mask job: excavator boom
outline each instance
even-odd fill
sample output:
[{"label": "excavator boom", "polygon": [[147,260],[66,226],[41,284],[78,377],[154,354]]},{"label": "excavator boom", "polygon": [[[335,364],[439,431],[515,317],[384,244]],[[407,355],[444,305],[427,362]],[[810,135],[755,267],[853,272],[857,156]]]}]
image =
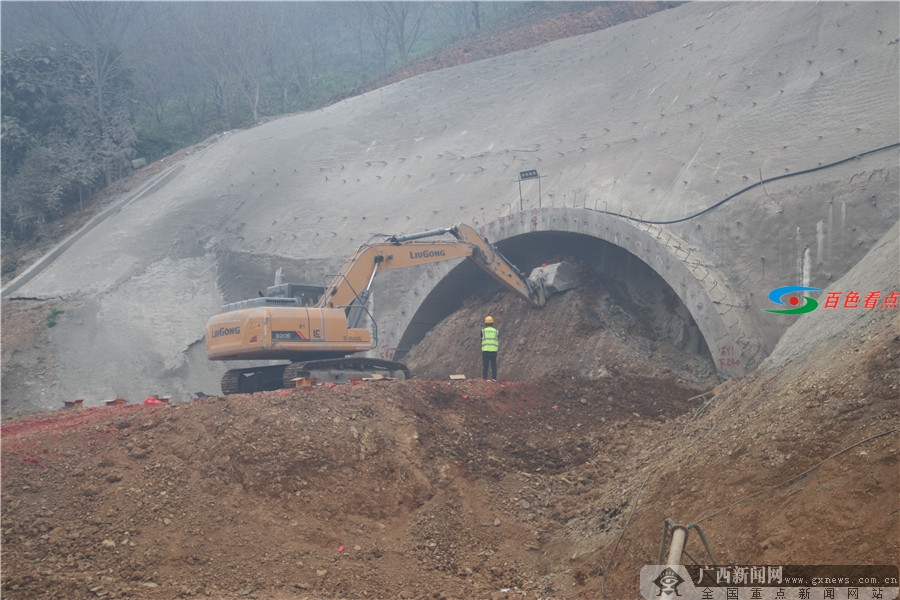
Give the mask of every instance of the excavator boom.
[{"label": "excavator boom", "polygon": [[[383,242],[360,245],[325,291],[317,306],[329,308],[347,306],[367,299],[366,291],[378,273],[388,270],[461,258],[469,258],[490,275],[529,301],[540,306],[544,304],[544,297],[537,288],[539,284],[528,279],[489,242],[468,225],[458,224],[452,227],[432,230],[415,234],[390,236]],[[456,241],[420,241],[426,238],[446,235],[451,234]]]}]

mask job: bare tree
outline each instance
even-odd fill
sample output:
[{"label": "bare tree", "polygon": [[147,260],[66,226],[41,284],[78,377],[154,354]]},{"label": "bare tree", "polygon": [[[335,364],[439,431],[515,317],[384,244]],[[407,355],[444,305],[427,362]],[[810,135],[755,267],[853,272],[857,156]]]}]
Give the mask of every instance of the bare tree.
[{"label": "bare tree", "polygon": [[413,48],[419,37],[425,11],[427,5],[419,2],[402,2],[378,2],[382,10],[389,34],[399,54],[401,63],[406,61],[409,53]]},{"label": "bare tree", "polygon": [[236,4],[237,16],[242,28],[241,43],[234,53],[234,64],[239,85],[245,101],[252,115],[252,122],[257,125],[260,121],[260,104],[263,88],[268,80],[279,49],[280,41],[276,35],[277,16],[273,11],[279,6],[264,4],[260,6],[246,3]]},{"label": "bare tree", "polygon": [[304,3],[286,3],[278,21],[280,26],[277,36],[282,41],[277,58],[272,61],[273,77],[278,83],[279,99],[283,107],[287,107],[291,99],[302,102],[308,102],[323,70],[322,57],[330,54],[329,41],[336,36],[333,29],[339,26],[343,13],[352,11],[357,7],[355,3]]},{"label": "bare tree", "polygon": [[368,18],[368,11],[365,5],[360,3],[334,3],[335,10],[334,17],[339,26],[349,32],[353,42],[353,46],[357,65],[364,65],[367,60],[368,45],[365,43]]},{"label": "bare tree", "polygon": [[[184,112],[188,120],[188,128],[195,136],[203,133],[207,125],[208,113],[212,112],[210,106],[216,69],[215,52],[205,43],[204,30],[198,23],[206,18],[204,3],[188,4],[164,2],[156,5],[168,11],[161,34],[155,39],[155,44],[162,47],[149,55],[159,62],[160,77],[171,87],[176,103]],[[206,58],[206,53],[210,53],[211,59]]]},{"label": "bare tree", "polygon": [[472,19],[473,13],[470,9],[469,3],[465,2],[442,2],[434,4],[432,10],[435,20],[440,24],[439,30],[447,30],[446,38],[452,38],[467,34],[472,28]]},{"label": "bare tree", "polygon": [[147,5],[141,16],[146,16],[148,21],[147,29],[152,29],[152,33],[127,48],[126,55],[133,66],[136,94],[148,111],[157,126],[162,126],[172,105],[176,101],[178,88],[175,84],[182,67],[185,62],[178,53],[179,47],[176,31],[176,23],[183,12],[180,4],[158,2]]},{"label": "bare tree", "polygon": [[71,2],[63,5],[64,12],[77,23],[77,28],[62,27],[58,21],[53,23],[60,36],[72,42],[72,61],[79,71],[73,74],[73,81],[85,81],[89,86],[89,93],[72,93],[68,98],[76,110],[84,111],[93,118],[96,149],[104,164],[103,171],[107,186],[111,183],[121,165],[131,152],[137,139],[128,114],[130,67],[122,50],[124,44],[135,37],[134,18],[143,6],[139,3],[99,2]]},{"label": "bare tree", "polygon": [[275,20],[266,17],[271,6],[254,3],[203,3],[191,4],[185,16],[179,36],[185,46],[184,57],[196,66],[227,129],[234,128],[241,113],[241,105],[245,106],[253,123],[259,122],[261,100],[264,86],[279,44],[274,33]]},{"label": "bare tree", "polygon": [[366,23],[367,29],[380,52],[381,58],[381,68],[386,70],[388,63],[388,55],[391,36],[390,25],[386,13],[381,4],[365,3],[363,5],[366,12]]}]

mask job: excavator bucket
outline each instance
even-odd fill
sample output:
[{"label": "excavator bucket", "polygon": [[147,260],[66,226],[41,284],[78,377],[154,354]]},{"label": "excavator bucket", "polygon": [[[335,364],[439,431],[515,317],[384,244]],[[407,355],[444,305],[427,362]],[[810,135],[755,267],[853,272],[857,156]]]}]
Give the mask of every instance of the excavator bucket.
[{"label": "excavator bucket", "polygon": [[563,262],[543,266],[533,269],[528,278],[529,286],[533,288],[538,298],[537,303],[542,306],[549,296],[567,291],[575,287],[578,282],[577,274],[571,264]]}]

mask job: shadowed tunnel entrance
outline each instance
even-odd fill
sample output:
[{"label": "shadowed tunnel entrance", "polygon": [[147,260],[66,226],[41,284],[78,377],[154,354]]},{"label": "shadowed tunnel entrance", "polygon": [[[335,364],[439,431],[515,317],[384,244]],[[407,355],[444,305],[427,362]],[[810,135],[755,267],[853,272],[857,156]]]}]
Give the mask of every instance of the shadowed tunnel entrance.
[{"label": "shadowed tunnel entrance", "polygon": [[[684,351],[712,359],[720,376],[724,378],[741,377],[756,367],[768,353],[747,322],[745,304],[712,263],[697,249],[685,250],[687,245],[671,233],[654,226],[637,225],[614,216],[584,209],[544,208],[528,210],[482,226],[479,231],[526,275],[535,267],[563,260],[575,263],[591,275],[619,306],[657,340],[667,342]],[[457,265],[439,263],[421,277],[405,299],[397,329],[385,345],[396,348],[392,358],[399,360],[436,325],[462,306],[465,299],[473,294],[484,297],[493,294],[501,287],[475,265],[466,261]]]},{"label": "shadowed tunnel entrance", "polygon": [[[578,234],[559,232],[536,232],[501,241],[496,244],[499,250],[525,274],[544,263],[566,261],[574,264],[583,280],[596,281],[604,293],[613,298],[622,311],[638,322],[654,339],[667,342],[688,353],[710,358],[710,351],[699,328],[685,305],[667,283],[646,264],[622,248],[600,239]],[[435,326],[461,307],[466,299],[473,295],[487,298],[504,288],[470,261],[463,261],[440,280],[412,318],[394,356],[399,360]]]}]

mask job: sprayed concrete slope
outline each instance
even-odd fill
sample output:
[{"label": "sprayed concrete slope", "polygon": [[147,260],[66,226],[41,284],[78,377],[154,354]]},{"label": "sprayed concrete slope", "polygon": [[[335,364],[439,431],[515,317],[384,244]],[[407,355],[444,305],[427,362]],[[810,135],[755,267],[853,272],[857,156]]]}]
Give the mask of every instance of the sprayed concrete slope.
[{"label": "sprayed concrete slope", "polygon": [[[791,322],[787,317],[761,318],[768,290],[791,283],[827,287],[858,261],[898,219],[898,163],[895,148],[831,166],[827,165],[899,141],[898,4],[894,3],[803,3],[692,3],[606,30],[505,56],[422,75],[310,113],[279,119],[247,131],[227,132],[122,204],[45,264],[6,287],[4,297],[55,298],[65,305],[65,316],[52,332],[54,368],[39,381],[22,372],[13,376],[33,407],[56,408],[62,399],[82,397],[99,402],[119,394],[133,399],[155,392],[186,396],[197,390],[215,391],[225,366],[205,360],[202,325],[221,303],[256,295],[281,267],[285,281],[323,283],[358,245],[377,233],[409,233],[467,221],[497,243],[528,235],[531,215],[559,209],[582,211],[595,221],[600,210],[658,222],[686,218],[757,182],[818,168],[822,169],[756,186],[716,209],[684,222],[647,226],[663,252],[675,238],[686,265],[698,258],[720,278],[735,306],[715,307],[716,316],[734,309],[744,315],[732,335],[751,344],[755,364],[765,357]],[[406,293],[429,275],[412,269],[377,280],[372,304],[387,346],[398,346],[412,318]],[[538,170],[542,179],[517,182],[520,170]]]}]

